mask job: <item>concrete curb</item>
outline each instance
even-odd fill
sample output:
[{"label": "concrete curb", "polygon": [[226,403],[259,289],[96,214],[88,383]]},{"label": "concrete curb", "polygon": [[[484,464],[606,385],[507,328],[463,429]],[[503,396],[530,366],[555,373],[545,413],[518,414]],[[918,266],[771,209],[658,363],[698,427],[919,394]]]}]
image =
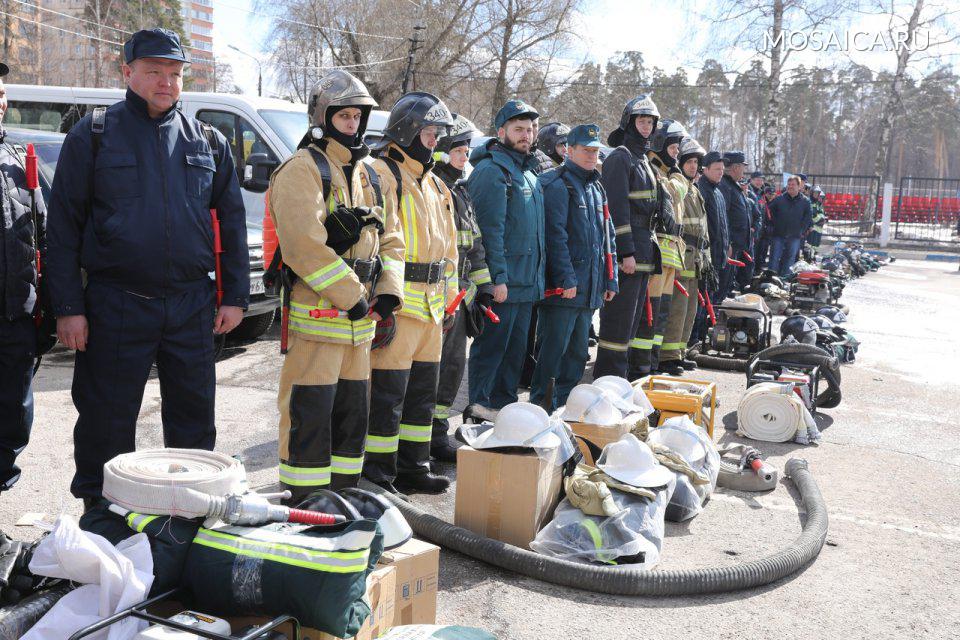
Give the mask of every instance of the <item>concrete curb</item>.
[{"label": "concrete curb", "polygon": [[[930,253],[924,254],[920,252],[910,255],[915,252],[905,251],[898,254],[907,259],[920,259],[929,261],[952,262],[960,262],[960,254]],[[890,251],[884,250],[871,249],[866,252],[880,258],[889,258],[891,254]]]}]

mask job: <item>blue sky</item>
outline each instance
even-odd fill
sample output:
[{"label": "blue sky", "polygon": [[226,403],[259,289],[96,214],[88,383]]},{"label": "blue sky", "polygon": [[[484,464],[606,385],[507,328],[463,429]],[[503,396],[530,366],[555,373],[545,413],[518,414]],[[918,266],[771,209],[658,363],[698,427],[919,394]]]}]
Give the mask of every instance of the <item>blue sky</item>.
[{"label": "blue sky", "polygon": [[[688,0],[661,1],[647,0],[587,0],[584,12],[576,17],[578,37],[572,49],[564,53],[572,70],[584,60],[603,62],[620,50],[641,49],[648,65],[672,71],[679,66],[685,66],[691,79],[695,79],[710,38],[709,21],[699,13],[704,4]],[[228,48],[232,45],[259,57],[264,63],[264,90],[267,95],[273,86],[271,73],[266,64],[265,44],[270,30],[269,19],[253,14],[253,0],[213,0],[215,21],[214,32],[214,49],[217,56],[231,63],[236,81],[244,92],[256,95],[257,63]],[[875,70],[895,66],[895,54],[881,49],[873,51],[826,52],[794,51],[788,64],[831,62],[841,55]],[[886,28],[886,18],[877,16],[861,16],[842,24],[830,25],[829,31],[842,36],[845,31],[879,32]],[[721,61],[727,69],[744,69],[755,52],[744,48],[725,50]],[[960,45],[954,43],[944,47],[939,62],[955,62],[960,54]],[[960,27],[954,17],[953,33]],[[416,11],[412,2],[409,10]]]}]

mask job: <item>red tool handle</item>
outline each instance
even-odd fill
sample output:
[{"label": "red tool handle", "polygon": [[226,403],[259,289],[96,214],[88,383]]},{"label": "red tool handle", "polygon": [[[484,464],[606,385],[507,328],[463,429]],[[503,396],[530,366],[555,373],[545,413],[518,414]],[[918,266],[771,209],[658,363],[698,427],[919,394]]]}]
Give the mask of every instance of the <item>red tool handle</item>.
[{"label": "red tool handle", "polygon": [[730,258],[727,258],[727,262],[728,264],[740,267],[745,267],[746,265],[744,262]]},{"label": "red tool handle", "polygon": [[611,217],[608,204],[604,202],[603,207],[604,229],[605,233],[604,234],[606,253],[606,261],[608,280],[613,281],[614,279],[614,267],[612,247],[612,242],[610,236],[610,223]]},{"label": "red tool handle", "polygon": [[677,280],[675,278],[674,283],[675,287],[679,290],[682,295],[686,297],[689,297],[689,293],[685,287]]},{"label": "red tool handle", "polygon": [[328,525],[341,523],[346,521],[345,516],[298,509],[290,509],[287,521],[290,522],[303,524]]},{"label": "red tool handle", "polygon": [[38,173],[38,160],[33,143],[27,145],[25,164],[26,186],[28,190],[33,190],[39,188]]},{"label": "red tool handle", "polygon": [[649,291],[647,291],[645,301],[645,310],[647,322],[647,326],[653,326],[653,318],[652,305],[651,300],[649,295]]},{"label": "red tool handle", "polygon": [[289,315],[289,306],[283,304],[281,313],[280,348],[281,354],[286,354],[288,350],[288,337]]},{"label": "red tool handle", "polygon": [[550,297],[564,294],[563,293],[564,289],[559,287],[557,288],[549,289],[545,290],[544,297]]},{"label": "red tool handle", "polygon": [[[26,187],[30,191],[31,207],[31,211],[34,217],[34,225],[39,224],[36,214],[36,191],[39,187],[38,168],[38,160],[33,143],[27,145],[25,164]],[[34,245],[35,251],[35,264],[38,280],[43,277],[39,244],[38,242],[40,230],[37,228],[34,229],[35,239]],[[41,306],[39,299],[38,299],[35,309],[34,320],[38,328],[42,321]]]},{"label": "red tool handle", "polygon": [[698,290],[697,293],[698,297],[698,301],[700,305],[704,305],[705,303],[704,298],[702,293]]},{"label": "red tool handle", "polygon": [[309,315],[313,318],[329,318],[346,317],[346,312],[338,309],[311,309]]},{"label": "red tool handle", "polygon": [[704,295],[706,303],[706,307],[708,315],[711,321],[711,326],[715,326],[717,322],[713,306],[709,297],[709,294],[704,290]]},{"label": "red tool handle", "polygon": [[467,289],[462,289],[454,299],[447,307],[445,311],[447,315],[453,315],[456,311],[467,292]]},{"label": "red tool handle", "polygon": [[743,257],[749,262],[753,264],[754,260],[750,254],[745,250],[743,250],[742,253]]},{"label": "red tool handle", "polygon": [[210,210],[214,241],[215,271],[215,277],[217,293],[217,308],[221,306],[223,295],[221,256],[223,252],[221,239],[220,224],[214,209]]},{"label": "red tool handle", "polygon": [[495,324],[500,324],[500,318],[489,308],[481,304],[480,308],[484,314],[488,317],[491,322]]}]

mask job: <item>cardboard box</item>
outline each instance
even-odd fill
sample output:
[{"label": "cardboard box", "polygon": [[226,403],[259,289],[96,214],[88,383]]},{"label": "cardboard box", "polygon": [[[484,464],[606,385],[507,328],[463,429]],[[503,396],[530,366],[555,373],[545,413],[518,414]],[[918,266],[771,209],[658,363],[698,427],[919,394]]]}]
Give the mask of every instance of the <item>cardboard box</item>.
[{"label": "cardboard box", "polygon": [[[601,425],[579,422],[568,422],[574,433],[588,440],[602,450],[608,444],[618,440],[624,435],[631,432],[634,428],[646,422],[646,417],[639,413],[627,415],[622,422],[612,425]],[[595,466],[595,462],[588,447],[578,439],[578,444],[584,456],[584,463]]]},{"label": "cardboard box", "polygon": [[455,524],[479,534],[526,549],[538,532],[551,518],[558,502],[561,486],[561,467],[539,458],[535,453],[523,454],[507,454],[462,447],[458,449]]},{"label": "cardboard box", "polygon": [[380,560],[380,565],[393,567],[396,571],[395,616],[393,622],[394,626],[418,624],[435,624],[436,619],[440,547],[414,538],[399,547],[385,552]]},{"label": "cardboard box", "polygon": [[[358,633],[349,640],[372,640],[386,633],[394,624],[395,613],[396,569],[392,566],[379,567],[368,575],[365,595],[371,607],[371,614],[361,627]],[[227,617],[234,633],[247,625],[261,625],[270,621],[274,617],[248,616]],[[301,640],[340,640],[337,637],[315,629],[302,627],[300,636]],[[164,602],[152,608],[150,612],[167,617],[185,609],[177,603]],[[289,638],[294,638],[293,630],[290,622],[280,626],[275,630],[285,634]]]}]

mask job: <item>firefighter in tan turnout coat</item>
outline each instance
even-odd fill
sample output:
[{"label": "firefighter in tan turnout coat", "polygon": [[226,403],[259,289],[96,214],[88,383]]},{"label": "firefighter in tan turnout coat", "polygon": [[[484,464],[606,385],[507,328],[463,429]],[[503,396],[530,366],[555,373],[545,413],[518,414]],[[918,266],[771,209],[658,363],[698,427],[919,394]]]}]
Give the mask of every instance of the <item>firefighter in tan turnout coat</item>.
[{"label": "firefighter in tan turnout coat", "polygon": [[431,474],[429,463],[433,411],[436,400],[443,323],[454,321],[444,313],[458,293],[456,229],[452,196],[443,181],[432,173],[433,153],[439,138],[447,134],[454,121],[444,102],[429,93],[414,92],[402,96],[392,110],[374,166],[382,186],[387,218],[398,218],[404,239],[403,305],[395,320],[395,335],[389,344],[379,344],[383,327],[378,327],[378,337],[372,357],[370,421],[363,472],[363,476],[391,492],[441,492],[449,486],[449,479]]},{"label": "firefighter in tan turnout coat", "polygon": [[313,91],[308,105],[311,128],[298,149],[271,177],[269,204],[279,241],[289,292],[289,342],[279,385],[280,432],[279,437],[280,479],[282,488],[292,491],[295,503],[317,488],[355,486],[360,476],[367,433],[370,355],[376,320],[387,315],[403,300],[403,236],[393,209],[385,216],[377,174],[361,160],[369,151],[361,141],[370,110],[377,105],[363,84],[350,74],[339,69],[324,77]]}]

